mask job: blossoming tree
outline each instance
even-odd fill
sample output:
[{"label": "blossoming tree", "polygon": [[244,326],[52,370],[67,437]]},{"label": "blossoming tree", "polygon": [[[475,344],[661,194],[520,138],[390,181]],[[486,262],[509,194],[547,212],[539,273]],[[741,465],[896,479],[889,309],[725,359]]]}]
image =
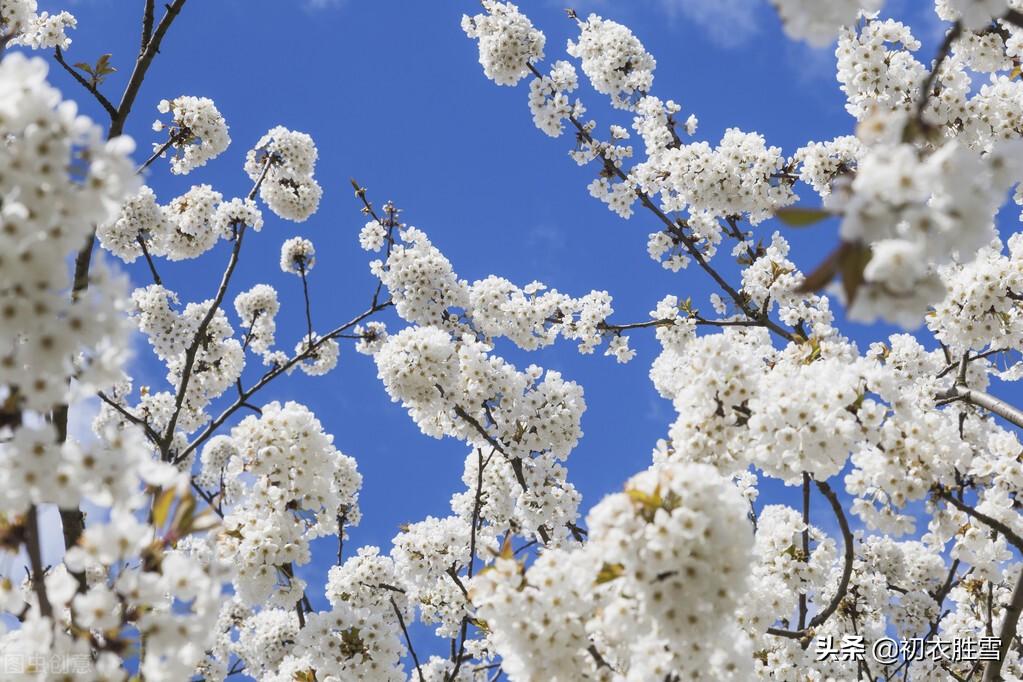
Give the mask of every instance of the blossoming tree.
[{"label": "blossoming tree", "polygon": [[[650,257],[664,268],[713,280],[712,315],[673,295],[652,301],[649,320],[617,320],[607,291],[565,293],[492,275],[474,282],[461,278],[426,233],[352,182],[366,222],[358,238],[377,284],[349,320],[318,329],[308,311],[315,245],[297,236],[280,245],[280,268],[301,281],[306,323],[293,347],[278,345],[279,293],[266,283],[237,281],[236,265],[250,249],[278,248],[260,232],[265,220],[303,222],[319,208],[318,149],[309,135],[277,126],[251,147],[244,166],[252,190],[237,198],[200,183],[178,197],[160,197],[142,181],[150,173],[200,174],[231,142],[227,123],[212,100],[185,95],[161,101],[149,153],[132,162],[134,144],[123,133],[137,94],[186,0],[143,1],[139,57],[119,99],[107,93],[108,61],[68,63],[72,15],[39,13],[35,0],[0,0],[0,337],[0,538],[6,550],[24,553],[28,573],[1,581],[3,679],[332,681],[633,680],[1023,680],[1023,522],[1017,497],[1023,490],[1023,412],[988,391],[990,383],[1023,378],[1023,236],[996,231],[995,215],[1010,196],[1023,205],[1023,1],[936,0],[946,33],[937,55],[926,60],[909,26],[880,17],[882,0],[773,0],[789,37],[823,46],[834,42],[852,133],[785,153],[758,134],[729,128],[719,142],[700,140],[697,118],[654,90],[655,59],[628,28],[612,20],[568,12],[579,30],[562,59],[545,63],[546,37],[515,5],[491,0],[461,22],[487,78],[504,87],[526,83],[532,120],[545,135],[570,138],[570,158],[595,170],[588,191],[625,220],[638,211],[658,227],[646,240]],[[387,548],[345,546],[346,529],[360,522],[360,473],[305,405],[262,401],[261,391],[297,370],[316,377],[334,369],[344,343],[374,362],[384,389],[426,435],[463,444],[463,489],[451,498],[449,515],[407,524]],[[494,352],[496,338],[529,352],[563,342],[630,362],[629,334],[654,334],[662,347],[649,378],[677,412],[646,467],[584,513],[565,464],[581,435],[584,388],[554,369],[515,366]],[[831,217],[840,221],[838,242],[816,262],[793,263],[784,231]],[[160,277],[177,262],[201,258],[223,271],[206,300],[184,301]],[[836,326],[833,299],[853,318],[927,329],[931,343],[900,333],[861,349]],[[132,331],[140,332],[167,371],[163,386],[137,387],[122,364]],[[104,126],[89,120],[47,82],[48,68],[65,68],[110,118]],[[297,577],[314,539],[335,537],[338,561],[316,586]],[[99,398],[92,440],[68,434],[69,409]],[[620,118],[594,121],[579,97],[580,73]],[[918,656],[897,642],[958,642],[961,656]],[[66,553],[57,565],[43,565],[41,537],[62,531]],[[757,504],[763,478],[790,485],[786,504]],[[116,261],[144,260],[151,281],[129,285]],[[413,640],[414,620],[432,628],[441,645]],[[41,522],[40,505],[60,507],[60,530]],[[811,499],[818,497],[834,519],[810,519]],[[259,380],[243,384],[243,368],[262,363]],[[313,609],[312,590],[324,590],[329,610]],[[82,503],[108,510],[85,523]],[[228,260],[216,266],[213,250],[223,239]],[[722,275],[727,261],[738,262],[737,277]]]}]

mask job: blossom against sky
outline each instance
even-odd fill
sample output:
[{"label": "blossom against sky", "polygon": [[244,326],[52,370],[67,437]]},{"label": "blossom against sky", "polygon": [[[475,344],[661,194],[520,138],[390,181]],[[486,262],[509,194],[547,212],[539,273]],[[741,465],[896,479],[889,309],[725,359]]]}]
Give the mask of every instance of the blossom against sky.
[{"label": "blossom against sky", "polygon": [[[228,196],[243,196],[252,183],[244,168],[245,154],[266,131],[278,124],[310,134],[320,149],[316,175],[324,190],[319,212],[304,224],[287,223],[269,214],[237,276],[238,292],[264,282],[277,287],[285,301],[276,323],[282,348],[300,342],[305,325],[298,278],[280,273],[280,245],[289,238],[306,237],[316,245],[317,266],[309,275],[314,323],[330,328],[367,308],[375,283],[357,239],[364,220],[348,180],[354,176],[377,205],[389,199],[403,210],[403,220],[426,231],[463,277],[474,281],[494,272],[522,286],[535,279],[572,296],[604,288],[614,297],[615,319],[640,322],[667,292],[709,309],[710,282],[695,269],[672,274],[652,266],[645,250],[650,218],[639,214],[626,223],[588,196],[589,169],[580,169],[567,157],[565,141],[538,136],[526,106],[526,88],[497,88],[482,75],[475,46],[460,29],[461,14],[478,12],[478,3],[339,2],[311,3],[228,0],[186,7],[147,79],[130,130],[143,154],[159,136],[149,128],[161,101],[187,96],[210,97],[227,120],[233,144],[220,157],[183,180],[157,168],[149,183],[163,202],[198,182],[207,182]],[[851,132],[854,124],[835,81],[833,51],[794,44],[783,37],[776,14],[764,3],[753,3],[755,15],[731,32],[693,1],[593,2],[582,6],[629,25],[658,62],[658,92],[700,119],[699,138],[715,141],[730,127],[759,132],[788,155],[807,142]],[[426,438],[384,391],[372,361],[345,346],[336,370],[322,378],[295,374],[265,391],[262,401],[299,399],[315,412],[338,449],[356,459],[363,478],[361,524],[351,532],[350,548],[372,543],[387,548],[401,523],[446,513],[467,453],[461,443]],[[569,461],[569,476],[582,493],[585,510],[649,462],[650,451],[673,419],[671,405],[658,396],[644,371],[658,352],[653,337],[633,336],[638,357],[627,367],[599,355],[581,356],[566,342],[524,357],[507,343],[497,350],[521,366],[534,362],[557,370],[586,388],[585,437]],[[107,51],[118,70],[110,79],[112,92],[126,79],[137,50],[138,8],[116,0],[90,0],[73,6],[79,23],[68,60],[92,62]],[[521,1],[520,6],[547,35],[549,62],[563,57],[565,42],[578,34],[557,3]],[[169,284],[185,299],[206,297],[220,273],[203,260],[178,265]],[[808,270],[835,241],[836,225],[827,223],[794,237],[793,260]],[[162,384],[163,369],[139,343],[139,383]],[[66,75],[54,69],[52,80],[99,120],[103,116]],[[322,544],[315,561],[299,571],[319,581],[336,548]],[[857,334],[853,324],[845,329],[864,345],[887,334],[887,328]],[[142,261],[130,268],[136,283],[148,281]],[[934,52],[934,36],[922,35],[924,56]],[[595,108],[600,100],[584,90],[583,97]],[[772,222],[759,233],[769,238]]]}]

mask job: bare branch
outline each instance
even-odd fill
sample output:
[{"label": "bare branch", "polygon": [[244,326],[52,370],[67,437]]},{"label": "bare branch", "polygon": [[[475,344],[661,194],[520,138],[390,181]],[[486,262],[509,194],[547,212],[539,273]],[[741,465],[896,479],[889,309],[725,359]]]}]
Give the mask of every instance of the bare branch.
[{"label": "bare branch", "polygon": [[31,582],[37,598],[41,615],[48,618],[52,618],[53,610],[46,591],[44,571],[41,556],[41,542],[37,507],[33,504],[29,509],[26,519],[25,545],[29,557],[31,568]]},{"label": "bare branch", "polygon": [[997,659],[989,662],[984,671],[983,682],[996,682],[1002,680],[1001,669],[1008,652],[1009,648],[1017,633],[1017,626],[1023,607],[1023,571],[1021,571],[1014,588],[1010,602],[1005,611],[999,633],[999,654]]},{"label": "bare branch", "polygon": [[[145,47],[140,53],[116,111],[116,115],[112,117],[109,137],[116,137],[122,133],[129,114],[150,66],[166,33],[184,5],[187,0],[175,0],[166,6],[166,12],[149,39],[145,43]],[[145,34],[145,24],[142,32]]]},{"label": "bare branch", "polygon": [[983,523],[992,529],[1004,535],[1007,541],[1019,550],[1023,551],[1023,538],[1005,524],[990,516],[976,510],[958,499],[947,491],[939,488],[935,491],[937,496],[968,516]]},{"label": "bare branch", "polygon": [[420,682],[425,682],[425,678],[422,671],[418,657],[413,646],[403,617],[393,597],[390,597],[390,602],[404,636],[409,651],[415,665]]},{"label": "bare branch", "polygon": [[386,301],[364,312],[318,339],[308,348],[297,354],[285,363],[276,367],[269,371],[253,386],[241,392],[237,401],[227,408],[204,429],[200,435],[184,450],[174,458],[174,463],[180,463],[212,436],[215,431],[221,426],[236,412],[243,407],[248,399],[276,378],[286,373],[300,362],[309,357],[323,344],[329,340],[339,336],[372,315],[392,305],[391,301]]},{"label": "bare branch", "polygon": [[152,36],[155,17],[154,18],[155,0],[145,0],[145,4],[143,16],[143,25],[141,39],[140,53],[145,51]]},{"label": "bare branch", "polygon": [[836,591],[828,605],[811,619],[805,628],[797,630],[788,630],[772,627],[767,630],[768,634],[794,639],[798,639],[806,643],[809,631],[813,630],[824,624],[837,609],[848,593],[854,559],[854,539],[845,514],[839,499],[831,487],[825,481],[815,481],[817,487],[830,504],[838,522],[844,543],[844,560],[842,573]]}]

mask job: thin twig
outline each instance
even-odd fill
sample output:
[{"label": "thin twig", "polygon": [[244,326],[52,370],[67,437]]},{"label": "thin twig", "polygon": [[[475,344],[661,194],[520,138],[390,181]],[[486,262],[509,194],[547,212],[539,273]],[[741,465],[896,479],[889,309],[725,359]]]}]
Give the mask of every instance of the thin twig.
[{"label": "thin twig", "polygon": [[[658,207],[647,193],[634,185],[622,168],[606,157],[601,157],[605,168],[609,173],[630,185],[640,202],[664,224],[667,232],[674,240],[683,245],[688,253],[697,263],[729,296],[745,315],[788,341],[794,340],[793,335],[761,312],[750,308],[745,297],[733,287],[711,266],[697,246],[694,240],[685,235],[679,224]],[[598,144],[589,131],[575,116],[570,114],[567,118],[576,129],[578,137],[597,150]],[[528,61],[526,65],[536,78],[542,79],[543,75]]]},{"label": "thin twig", "polygon": [[154,262],[144,239],[140,233],[137,237],[137,241],[141,249],[149,268],[155,284],[162,286],[162,281],[159,275]]},{"label": "thin twig", "polygon": [[921,87],[916,105],[915,114],[915,121],[922,126],[924,112],[932,94],[933,88],[938,72],[951,51],[952,44],[958,39],[962,32],[961,22],[957,21],[946,35],[940,46],[933,65]]},{"label": "thin twig", "polygon": [[313,337],[313,326],[311,316],[310,298],[309,294],[305,262],[304,258],[300,261],[299,266],[303,289],[305,308],[305,313],[307,325],[307,345],[311,345]]},{"label": "thin twig", "polygon": [[[176,425],[182,410],[198,351],[204,340],[208,328],[215,316],[226,294],[231,278],[238,263],[243,240],[247,226],[243,224],[236,226],[234,244],[231,254],[215,296],[199,325],[194,336],[186,349],[182,371],[174,408],[163,435],[161,446],[163,459],[168,459],[168,450],[173,439]],[[269,155],[265,160],[261,172],[249,193],[248,198],[253,199],[267,174],[269,168],[274,158]]]},{"label": "thin twig", "polygon": [[393,597],[390,597],[390,602],[406,641],[407,646],[416,668],[420,682],[425,682],[425,678],[422,671],[418,657],[413,646],[403,617]]},{"label": "thin twig", "polygon": [[981,522],[1005,536],[1006,540],[1019,550],[1023,551],[1023,538],[1007,525],[988,515],[978,511],[958,499],[943,489],[938,489],[936,492],[937,496],[968,516]]},{"label": "thin twig", "polygon": [[830,486],[825,481],[815,481],[816,486],[828,501],[837,519],[844,543],[844,558],[842,574],[835,593],[827,606],[812,618],[804,629],[796,630],[788,630],[772,627],[767,630],[768,634],[794,639],[799,639],[808,644],[807,636],[808,632],[817,628],[825,623],[837,609],[842,601],[847,596],[854,560],[854,539],[845,514],[838,497]]},{"label": "thin twig", "polygon": [[286,373],[317,350],[323,344],[360,323],[367,318],[380,311],[392,305],[392,301],[386,301],[364,312],[318,339],[308,348],[294,356],[285,363],[274,368],[263,375],[257,383],[242,392],[238,400],[227,408],[204,429],[201,434],[180,453],[173,461],[177,464],[182,462],[193,452],[209,439],[217,429],[221,426],[252,396],[276,378]]},{"label": "thin twig", "polygon": [[145,0],[145,5],[143,17],[143,25],[141,38],[140,53],[145,51],[152,36],[154,21],[155,0]]},{"label": "thin twig", "polygon": [[66,63],[64,59],[62,49],[57,45],[54,54],[54,59],[60,65],[80,84],[89,92],[90,92],[113,120],[117,115],[117,110],[114,106],[98,89],[95,85],[86,79],[75,69]]}]

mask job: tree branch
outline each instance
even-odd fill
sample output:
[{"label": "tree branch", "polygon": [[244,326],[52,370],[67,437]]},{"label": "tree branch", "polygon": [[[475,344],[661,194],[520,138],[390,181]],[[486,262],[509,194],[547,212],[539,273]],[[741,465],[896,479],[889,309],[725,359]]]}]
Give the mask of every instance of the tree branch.
[{"label": "tree branch", "polygon": [[319,346],[336,337],[376,313],[392,305],[391,301],[386,301],[364,312],[318,339],[308,348],[294,356],[285,363],[269,371],[255,384],[241,393],[237,401],[226,409],[206,427],[198,437],[180,454],[174,460],[175,465],[181,463],[202,444],[239,409],[243,406],[248,399],[274,379],[290,370],[317,350]]},{"label": "tree branch", "polygon": [[983,523],[992,529],[1000,533],[1015,547],[1019,550],[1023,552],[1023,537],[1022,537],[1005,524],[990,516],[976,510],[958,499],[943,489],[936,489],[937,496],[968,516]]},{"label": "tree branch", "polygon": [[854,560],[854,539],[845,514],[838,497],[830,486],[825,481],[815,481],[816,486],[828,501],[834,512],[842,534],[844,543],[844,560],[842,574],[834,595],[825,609],[819,612],[810,620],[805,629],[793,630],[772,627],[767,629],[767,633],[777,636],[806,641],[809,631],[813,630],[824,624],[837,609],[848,592]]},{"label": "tree branch", "polygon": [[141,38],[140,53],[145,51],[152,36],[155,17],[154,18],[155,0],[145,0],[145,4],[143,16],[143,26]]},{"label": "tree branch", "polygon": [[940,46],[934,63],[923,83],[916,104],[914,120],[922,127],[924,126],[923,115],[927,104],[932,94],[934,84],[941,66],[950,54],[952,45],[960,36],[962,32],[961,22],[957,21],[946,35]]},{"label": "tree branch", "polygon": [[[151,64],[166,33],[184,5],[187,0],[175,0],[166,6],[166,12],[141,51],[116,111],[116,115],[112,117],[109,137],[116,137],[122,133],[128,116]],[[146,31],[144,17],[143,36]]]},{"label": "tree branch", "polygon": [[1023,607],[1023,571],[1021,571],[1014,588],[1010,602],[1005,611],[999,633],[999,654],[997,660],[990,660],[984,671],[983,682],[996,682],[1003,679],[1000,672],[1010,646],[1017,633],[1017,626]]},{"label": "tree branch", "polygon": [[[605,157],[601,157],[606,170],[611,174],[630,185],[642,204],[662,222],[667,229],[667,233],[684,246],[690,255],[704,271],[714,279],[718,286],[730,296],[737,307],[749,318],[789,341],[794,339],[793,335],[765,315],[749,307],[745,298],[724,279],[709,263],[700,251],[695,242],[684,234],[678,223],[667,215],[656,205],[648,194],[638,187],[634,186],[620,166]],[[588,130],[575,116],[570,114],[567,118],[576,129],[578,137],[597,149],[599,145]],[[536,78],[542,79],[543,75],[528,61],[526,65]]]},{"label": "tree branch", "polygon": [[936,396],[936,400],[943,402],[962,401],[986,410],[991,413],[1002,418],[1018,427],[1023,428],[1023,411],[1002,400],[982,391],[969,388],[963,385],[954,385],[946,391]]},{"label": "tree branch", "polygon": [[422,671],[418,657],[413,646],[403,617],[392,595],[389,599],[394,612],[398,620],[399,625],[403,634],[409,651],[415,665],[420,682],[425,682],[425,678]]},{"label": "tree branch", "polygon": [[[221,304],[226,294],[230,281],[239,259],[243,239],[247,226],[242,224],[236,226],[234,245],[216,294],[198,327],[195,334],[185,352],[184,364],[176,397],[174,410],[169,420],[161,442],[162,458],[166,461],[169,457],[168,450],[174,436],[174,431],[184,403],[198,350],[204,339],[206,332]],[[254,198],[266,175],[273,160],[273,156],[268,156],[265,160],[261,171],[247,197],[250,200]]]},{"label": "tree branch", "polygon": [[112,119],[117,116],[117,110],[114,106],[98,89],[95,85],[84,78],[79,72],[69,65],[64,61],[62,49],[57,45],[54,54],[54,59],[60,65],[80,84],[89,92],[106,111]]},{"label": "tree branch", "polygon": [[46,591],[44,570],[41,557],[41,543],[37,507],[33,504],[29,509],[26,519],[25,546],[29,557],[32,572],[31,581],[38,602],[41,616],[52,618],[53,610]]}]

